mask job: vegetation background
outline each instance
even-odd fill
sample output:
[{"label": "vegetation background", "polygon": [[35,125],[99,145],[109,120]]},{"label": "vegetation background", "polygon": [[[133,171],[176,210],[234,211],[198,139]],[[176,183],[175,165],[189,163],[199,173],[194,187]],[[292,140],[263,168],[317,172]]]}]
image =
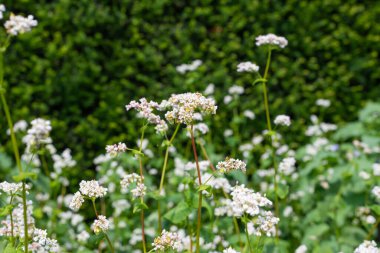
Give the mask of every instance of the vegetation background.
[{"label": "vegetation background", "polygon": [[[203,91],[210,82],[216,85],[215,97],[220,107],[217,116],[210,121],[214,148],[218,150],[227,148],[222,132],[231,122],[229,108],[221,102],[229,87],[235,84],[244,86],[247,92],[239,100],[240,108],[253,110],[258,118],[254,124],[258,132],[265,129],[264,110],[259,86],[253,88],[251,76],[236,73],[236,65],[242,61],[265,62],[265,53],[254,46],[254,37],[271,32],[285,37],[290,41],[287,48],[274,56],[269,92],[272,114],[288,114],[293,118],[293,124],[285,137],[288,143],[295,145],[304,141],[304,132],[309,116],[317,110],[315,102],[319,97],[332,100],[332,108],[322,115],[327,122],[339,123],[356,119],[357,111],[369,100],[378,100],[380,93],[378,85],[380,72],[376,70],[378,65],[380,44],[380,2],[347,0],[281,1],[206,0],[198,1],[144,0],[135,1],[131,0],[105,1],[83,0],[78,1],[66,0],[50,1],[42,0],[3,1],[8,9],[18,13],[34,14],[39,23],[37,28],[15,40],[5,56],[6,67],[5,74],[14,121],[24,119],[29,121],[37,117],[44,117],[52,120],[54,142],[58,149],[71,148],[80,168],[91,168],[93,158],[104,151],[105,145],[126,139],[137,139],[137,123],[132,114],[126,114],[124,106],[131,100],[145,97],[155,100],[167,98],[170,94],[191,91]],[[203,65],[194,72],[183,74],[177,72],[175,67],[183,63],[189,63],[196,59],[203,60]],[[240,128],[240,139],[252,138],[252,122],[248,122]],[[10,149],[7,136],[0,135],[1,144]],[[0,116],[0,129],[7,129],[5,118]]]}]

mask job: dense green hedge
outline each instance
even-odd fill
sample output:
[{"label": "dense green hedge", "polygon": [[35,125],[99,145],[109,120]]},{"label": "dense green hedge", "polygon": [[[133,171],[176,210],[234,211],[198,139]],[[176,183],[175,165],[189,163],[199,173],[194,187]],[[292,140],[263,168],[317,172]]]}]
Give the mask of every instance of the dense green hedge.
[{"label": "dense green hedge", "polygon": [[[271,32],[287,37],[289,45],[286,49],[275,53],[269,88],[273,114],[285,113],[291,115],[297,124],[292,129],[292,140],[302,141],[304,125],[310,114],[316,111],[315,100],[319,98],[327,98],[333,101],[331,109],[326,112],[325,118],[337,123],[352,119],[365,100],[376,99],[380,96],[378,85],[380,74],[377,70],[380,45],[380,28],[377,24],[380,16],[380,2],[372,1],[365,3],[353,0],[283,1],[172,1],[168,0],[142,1],[121,0],[117,1],[71,0],[49,1],[39,0],[21,0],[17,1],[5,1],[7,8],[17,13],[34,13],[40,24],[33,32],[15,39],[6,57],[6,79],[14,120],[44,117],[53,120],[53,137],[58,148],[70,147],[83,166],[88,167],[93,157],[103,151],[105,144],[125,139],[132,140],[137,137],[133,114],[125,112],[124,105],[142,96],[157,100],[168,97],[172,93],[202,90],[211,82],[217,86],[216,97],[221,106],[214,124],[225,127],[229,121],[228,110],[221,104],[228,88],[234,83],[246,86],[246,94],[241,97],[241,108],[251,108],[257,115],[259,124],[264,123],[261,87],[251,87],[249,76],[236,73],[236,65],[241,61],[251,60],[263,66],[266,57],[263,50],[254,46],[254,36]],[[195,59],[201,59],[205,63],[195,72],[183,75],[176,72],[175,66]],[[243,139],[249,139],[254,132],[247,122],[241,129]],[[215,143],[222,143],[222,132],[212,132]],[[4,118],[0,117],[1,130],[6,128]],[[5,140],[2,134],[1,144]],[[256,123],[255,130],[260,129]]]}]

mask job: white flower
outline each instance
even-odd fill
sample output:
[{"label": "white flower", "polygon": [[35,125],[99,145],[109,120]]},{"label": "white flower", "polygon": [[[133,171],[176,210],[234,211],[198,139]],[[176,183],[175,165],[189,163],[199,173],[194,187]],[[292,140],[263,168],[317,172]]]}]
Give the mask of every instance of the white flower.
[{"label": "white flower", "polygon": [[181,123],[182,124],[191,125],[194,120],[194,114],[198,112],[205,114],[216,114],[217,107],[214,100],[209,98],[204,97],[201,93],[184,93],[182,94],[173,94],[168,101],[171,110],[166,113],[165,116],[168,121],[173,124],[177,124]]},{"label": "white flower", "polygon": [[254,112],[253,112],[250,110],[245,110],[243,113],[244,116],[252,120],[255,119],[255,115]]},{"label": "white flower", "polygon": [[100,186],[98,181],[95,180],[87,181],[82,180],[80,183],[80,193],[85,196],[89,198],[97,198],[104,197],[107,193],[107,188]]},{"label": "white flower", "polygon": [[200,60],[195,60],[190,64],[182,64],[176,67],[177,72],[182,73],[180,74],[184,74],[184,73],[196,70],[198,67],[202,65],[202,61]]},{"label": "white flower", "polygon": [[136,184],[134,188],[131,189],[131,194],[132,192],[133,197],[138,198],[136,197],[141,197],[145,196],[146,192],[146,187],[143,182],[143,178],[137,174],[135,173],[131,173],[133,174],[128,174],[124,176],[120,183],[123,192],[127,193],[130,189],[129,189],[131,185],[135,183]]},{"label": "white flower", "polygon": [[260,67],[255,64],[251,62],[242,62],[237,65],[237,71],[240,72],[258,72]]},{"label": "white flower", "polygon": [[296,161],[293,157],[290,157],[283,159],[279,165],[279,171],[283,173],[284,175],[288,176],[292,174],[295,170],[295,165]]},{"label": "white flower", "polygon": [[233,135],[233,133],[232,129],[226,129],[223,134],[225,138],[226,137],[229,137]]},{"label": "white flower", "polygon": [[225,160],[225,161],[218,162],[217,166],[215,167],[222,173],[228,173],[235,170],[240,170],[245,173],[246,171],[246,163],[238,159],[231,158],[227,157]]},{"label": "white flower", "polygon": [[[25,120],[21,120],[17,122],[16,122],[13,127],[13,130],[15,133],[21,131],[25,131],[27,129],[28,125],[28,124]],[[10,131],[8,128],[7,133],[9,135],[10,135]],[[1,8],[1,4],[0,6]],[[1,14],[1,10],[0,12]]]},{"label": "white flower", "polygon": [[244,93],[244,87],[238,86],[239,85],[235,85],[231,86],[228,90],[229,94],[232,95],[240,95]]},{"label": "white flower", "polygon": [[152,110],[161,110],[163,105],[159,105],[157,102],[151,101],[148,102],[146,98],[142,98],[137,102],[133,100],[127,105],[126,106],[126,110],[128,111],[132,109],[134,109],[138,112],[138,116],[145,119],[150,123],[156,125],[155,127],[156,131],[160,133],[165,132],[167,131],[168,127],[165,121],[160,118],[161,117],[152,112],[154,111]]},{"label": "white flower", "polygon": [[10,195],[12,195],[18,193],[22,191],[22,183],[10,183],[5,181],[0,183],[0,190]]},{"label": "white flower", "polygon": [[77,211],[79,210],[82,205],[84,201],[84,199],[80,192],[76,192],[72,198],[70,203],[69,206],[72,210]]},{"label": "white flower", "polygon": [[376,198],[378,200],[380,200],[380,186],[376,186],[372,189],[372,193]]},{"label": "white flower", "polygon": [[152,244],[154,248],[153,249],[154,251],[158,251],[159,252],[167,250],[172,249],[177,251],[182,248],[182,239],[177,233],[173,232],[169,232],[165,230],[163,230],[161,234],[161,236],[155,238],[153,243]]},{"label": "white flower", "polygon": [[373,174],[376,176],[380,176],[380,164],[379,163],[375,163],[375,165],[374,163],[372,167],[373,169]]},{"label": "white flower", "polygon": [[278,46],[281,48],[285,48],[288,44],[288,40],[287,42],[286,38],[278,36],[274,34],[268,34],[266,35],[262,35],[257,37],[256,40],[256,45],[258,46],[267,45],[271,45]]},{"label": "white flower", "polygon": [[83,231],[79,233],[76,237],[78,241],[82,243],[86,243],[89,238],[90,238],[90,234],[87,231],[83,230]]},{"label": "white flower", "polygon": [[275,118],[274,122],[276,125],[289,126],[291,125],[291,120],[289,116],[285,115],[279,115]]},{"label": "white flower", "polygon": [[256,220],[248,223],[247,225],[248,229],[248,233],[251,235],[260,236],[265,235],[269,237],[274,236],[276,232],[276,228],[275,227],[278,223],[280,219],[274,216],[272,212],[268,211],[261,211]]},{"label": "white flower", "polygon": [[77,164],[75,160],[74,161],[71,155],[71,150],[69,149],[65,149],[62,153],[61,155],[55,154],[52,155],[52,158],[54,162],[54,164],[53,166],[55,170],[58,174],[60,174],[63,168],[71,168],[75,166]]},{"label": "white flower", "polygon": [[31,251],[37,253],[49,253],[53,252],[55,253],[60,251],[60,248],[58,243],[57,240],[47,237],[47,233],[46,230],[39,229],[35,228],[33,232],[33,242],[30,247]]},{"label": "white flower", "polygon": [[223,100],[225,104],[229,104],[232,100],[233,99],[232,96],[228,95],[226,95]]},{"label": "white flower", "polygon": [[2,4],[0,4],[0,19],[3,19],[3,12],[7,11],[6,10],[5,6]]},{"label": "white flower", "polygon": [[118,144],[108,145],[106,147],[106,152],[110,154],[111,156],[115,156],[120,153],[126,152],[127,148],[127,145],[124,143],[119,142]]},{"label": "white flower", "polygon": [[235,250],[230,247],[224,250],[223,251],[222,253],[241,253]]},{"label": "white flower", "polygon": [[42,145],[49,144],[53,141],[51,139],[49,136],[52,129],[50,121],[39,118],[32,120],[31,123],[31,128],[27,131],[27,135],[23,137],[22,141],[27,145],[27,153],[30,153],[33,148],[39,149]]},{"label": "white flower", "polygon": [[331,104],[330,100],[324,99],[319,99],[316,101],[316,105],[321,107],[325,107],[326,108],[330,106]]},{"label": "white flower", "polygon": [[354,253],[379,253],[380,251],[380,250],[378,247],[377,249],[377,245],[375,241],[369,241],[365,240],[364,242],[357,247],[354,251]]},{"label": "white flower", "polygon": [[205,95],[210,95],[214,93],[215,89],[215,85],[211,83],[206,87],[206,88],[204,92]]},{"label": "white flower", "polygon": [[5,22],[4,26],[9,34],[16,36],[16,35],[31,31],[32,27],[33,27],[37,26],[38,22],[36,21],[32,15],[30,15],[26,18],[22,16],[18,15],[11,14],[9,20]]},{"label": "white flower", "polygon": [[105,232],[109,230],[110,226],[110,222],[105,216],[101,215],[99,215],[95,220],[92,226],[92,230],[93,230],[95,234],[99,234],[101,232]]},{"label": "white flower", "polygon": [[308,249],[306,245],[301,245],[296,249],[295,253],[306,253]]}]

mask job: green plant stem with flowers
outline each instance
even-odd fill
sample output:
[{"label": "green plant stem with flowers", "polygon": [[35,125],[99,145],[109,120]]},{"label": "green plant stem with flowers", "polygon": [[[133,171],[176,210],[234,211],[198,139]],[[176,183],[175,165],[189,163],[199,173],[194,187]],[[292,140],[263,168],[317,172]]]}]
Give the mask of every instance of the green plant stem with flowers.
[{"label": "green plant stem with flowers", "polygon": [[[6,50],[10,40],[10,36],[8,36],[4,44],[0,49],[0,96],[1,102],[6,118],[10,133],[13,150],[14,155],[16,162],[18,170],[20,177],[23,173],[23,169],[22,166],[19,152],[16,138],[13,127],[13,123],[8,105],[6,99],[5,95],[6,91],[4,84],[4,54]],[[24,253],[28,253],[29,240],[28,233],[27,209],[26,196],[26,188],[25,177],[22,180],[22,200],[23,210],[24,232]]]},{"label": "green plant stem with flowers", "polygon": [[[104,235],[111,251],[113,253],[115,252],[114,248],[110,239],[107,233],[105,232],[103,232]],[[95,198],[92,198],[91,200],[93,208],[94,211],[97,218],[98,218],[99,214],[98,216],[98,213],[95,202]]]},{"label": "green plant stem with flowers", "polygon": [[[139,162],[139,171],[142,182],[144,182],[143,170],[142,157],[142,149],[144,137],[145,129],[147,128],[147,124],[145,124],[141,129],[141,134],[140,141],[138,158]],[[142,236],[143,252],[145,253],[147,252],[146,247],[145,228],[144,208],[143,206],[144,202],[143,196],[141,196],[140,199],[141,208],[140,213],[140,218],[142,229]]]}]

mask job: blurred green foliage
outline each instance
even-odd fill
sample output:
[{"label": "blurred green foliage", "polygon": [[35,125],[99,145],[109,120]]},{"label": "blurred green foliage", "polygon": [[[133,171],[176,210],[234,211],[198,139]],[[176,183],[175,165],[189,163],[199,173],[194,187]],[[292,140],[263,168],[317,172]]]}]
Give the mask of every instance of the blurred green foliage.
[{"label": "blurred green foliage", "polygon": [[[8,86],[8,96],[15,121],[22,119],[30,120],[36,117],[44,117],[53,121],[53,138],[58,149],[71,148],[76,158],[83,167],[90,167],[92,158],[104,151],[104,146],[117,141],[137,139],[139,125],[131,113],[126,113],[124,107],[129,101],[144,96],[155,101],[167,98],[170,94],[188,91],[203,91],[209,82],[217,86],[215,96],[221,107],[211,124],[213,141],[217,149],[225,149],[223,131],[230,120],[230,114],[222,103],[228,88],[234,84],[244,85],[247,91],[239,100],[240,108],[253,110],[258,117],[253,130],[248,122],[241,129],[241,138],[249,138],[257,131],[265,130],[261,86],[251,87],[253,77],[236,73],[236,66],[239,62],[248,60],[256,62],[263,68],[266,53],[254,45],[254,37],[270,32],[287,37],[290,46],[274,55],[269,85],[272,114],[290,114],[295,123],[286,139],[296,142],[304,142],[303,128],[305,119],[318,110],[314,103],[317,98],[326,98],[332,100],[332,108],[324,116],[328,121],[337,123],[353,119],[365,100],[377,99],[380,95],[377,85],[380,78],[380,72],[376,71],[380,46],[380,28],[377,24],[380,16],[380,2],[373,1],[335,0],[300,1],[225,1],[176,1],[162,0],[144,1],[122,0],[117,1],[69,0],[48,1],[44,0],[3,1],[8,9],[15,13],[34,14],[40,25],[32,32],[14,39],[6,55],[6,82]],[[204,63],[197,71],[183,75],[175,71],[175,66],[195,59],[201,59]],[[5,119],[0,116],[0,129],[6,129]],[[1,134],[1,143],[5,142],[7,137]]]}]

